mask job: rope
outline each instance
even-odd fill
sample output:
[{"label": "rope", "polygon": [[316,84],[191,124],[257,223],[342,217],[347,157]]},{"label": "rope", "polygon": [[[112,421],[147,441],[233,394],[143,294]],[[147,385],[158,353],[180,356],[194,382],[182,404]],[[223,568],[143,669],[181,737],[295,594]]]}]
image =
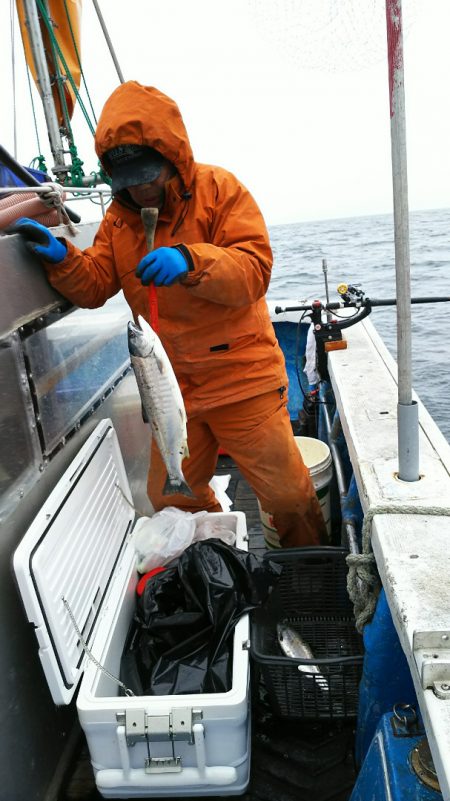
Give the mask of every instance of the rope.
[{"label": "rope", "polygon": [[[57,52],[58,57],[64,69],[66,76],[69,81],[76,98],[90,130],[93,136],[95,134],[95,130],[82,100],[75,82],[66,62],[53,30],[51,21],[48,15],[45,7],[41,0],[36,0],[40,12],[47,29],[51,41]],[[72,133],[69,125],[70,132]]]},{"label": "rope", "polygon": [[354,611],[357,630],[361,633],[364,626],[372,619],[381,587],[381,583],[378,572],[374,555],[371,548],[371,542],[372,522],[375,515],[389,515],[393,514],[408,515],[450,516],[450,508],[433,506],[425,507],[418,506],[381,505],[370,507],[364,518],[362,530],[362,554],[350,554],[345,558],[349,569],[347,579],[347,590],[354,607]]},{"label": "rope", "polygon": [[39,136],[35,106],[34,102],[32,89],[30,77],[30,71],[28,65],[26,67],[26,71],[28,83],[32,111],[35,131],[38,150],[40,155],[36,158],[40,159],[44,159],[42,154]]},{"label": "rope", "polygon": [[347,585],[347,591],[350,599],[353,604],[356,628],[361,634],[365,624],[369,622],[372,618],[376,607],[378,597],[381,587],[381,583],[378,575],[374,554],[349,554],[346,558],[346,562],[348,566]]},{"label": "rope", "polygon": [[[85,175],[83,169],[83,161],[79,158],[75,144],[65,92],[62,86],[62,76],[58,59],[62,66],[66,77],[70,84],[76,100],[83,114],[92,135],[95,136],[95,129],[92,123],[88,112],[75,83],[53,29],[53,23],[42,0],[36,0],[37,6],[48,33],[55,67],[58,90],[66,128],[66,135],[69,141],[69,150],[72,166],[70,171],[72,184],[85,186]],[[97,121],[81,62],[79,51],[77,46],[70,15],[66,0],[64,0],[65,11],[80,71],[95,123]],[[104,174],[101,169],[99,174],[94,172],[89,173],[92,177],[90,185],[95,187],[98,177],[104,181]],[[39,160],[45,160],[40,155]]]},{"label": "rope", "polygon": [[[72,83],[71,78],[68,74],[68,68],[66,63],[62,56],[62,52],[60,48],[53,30],[53,23],[48,15],[44,19],[49,35],[52,51],[52,55],[55,67],[57,88],[65,123],[67,136],[70,144],[73,144],[74,138],[71,121],[65,90],[62,84],[62,76],[61,69],[57,57],[58,55],[63,66],[68,79]],[[37,0],[38,4],[40,0]]]},{"label": "rope", "polygon": [[55,208],[58,214],[59,224],[66,224],[72,235],[76,235],[79,231],[70,219],[64,206],[63,199],[64,188],[60,184],[54,183],[46,183],[42,185],[46,189],[40,193],[40,198],[47,208]]},{"label": "rope", "polygon": [[73,30],[72,23],[68,7],[67,6],[67,0],[64,0],[64,6],[68,22],[73,45],[77,59],[80,72],[89,102],[93,118],[95,123],[97,124],[97,120],[92,102],[85,78],[75,36]]}]

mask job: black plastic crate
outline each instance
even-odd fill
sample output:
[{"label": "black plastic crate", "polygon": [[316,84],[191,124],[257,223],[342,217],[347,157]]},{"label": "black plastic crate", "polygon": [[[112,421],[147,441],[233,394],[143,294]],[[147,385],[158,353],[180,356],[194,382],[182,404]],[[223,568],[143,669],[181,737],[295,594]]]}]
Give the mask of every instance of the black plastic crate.
[{"label": "black plastic crate", "polygon": [[[347,594],[346,583],[347,579],[346,550],[341,548],[323,547],[288,549],[266,553],[264,557],[281,565],[283,569],[276,588],[264,606],[252,612],[251,655],[260,670],[274,713],[284,718],[345,719],[357,716],[359,684],[362,672],[363,654],[362,637],[356,632],[352,605]],[[297,632],[312,651],[314,659],[298,659],[285,656],[278,642],[277,622],[286,624]]]}]

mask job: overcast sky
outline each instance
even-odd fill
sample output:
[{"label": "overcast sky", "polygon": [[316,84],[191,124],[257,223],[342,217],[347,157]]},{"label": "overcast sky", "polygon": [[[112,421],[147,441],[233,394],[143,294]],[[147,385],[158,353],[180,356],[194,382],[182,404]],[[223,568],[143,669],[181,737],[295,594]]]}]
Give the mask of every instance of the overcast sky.
[{"label": "overcast sky", "polygon": [[[185,120],[196,160],[223,165],[237,175],[255,196],[269,225],[310,220],[391,212],[392,194],[384,0],[188,0],[126,0],[99,0],[124,76],[161,89],[177,101]],[[403,0],[405,24],[405,72],[410,210],[450,207],[450,0]],[[85,75],[96,113],[119,81],[90,0],[84,0],[82,49]],[[20,41],[16,36],[18,158],[26,165],[37,152]],[[10,33],[6,24],[1,27],[0,56],[3,102],[1,143],[13,153],[13,114],[6,116],[4,108],[13,109]],[[77,144],[87,172],[97,168],[91,137],[78,112],[74,121]],[[51,164],[40,108],[41,145]]]}]

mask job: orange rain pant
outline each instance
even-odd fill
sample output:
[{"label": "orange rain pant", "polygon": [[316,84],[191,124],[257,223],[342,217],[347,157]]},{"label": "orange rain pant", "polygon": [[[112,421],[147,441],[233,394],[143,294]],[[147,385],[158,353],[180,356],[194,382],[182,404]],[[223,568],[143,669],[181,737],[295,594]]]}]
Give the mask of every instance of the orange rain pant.
[{"label": "orange rain pant", "polygon": [[278,390],[263,395],[211,409],[189,419],[187,428],[190,457],[183,460],[183,473],[195,496],[191,498],[181,495],[161,495],[167,473],[154,439],[152,447],[148,486],[148,494],[156,512],[169,505],[191,512],[203,510],[210,512],[222,511],[209,484],[216,468],[219,444],[233,458],[241,473],[252,488],[265,511],[272,515],[282,547],[318,545],[327,543],[325,524],[313,485],[294,439],[285,399],[281,398]]}]

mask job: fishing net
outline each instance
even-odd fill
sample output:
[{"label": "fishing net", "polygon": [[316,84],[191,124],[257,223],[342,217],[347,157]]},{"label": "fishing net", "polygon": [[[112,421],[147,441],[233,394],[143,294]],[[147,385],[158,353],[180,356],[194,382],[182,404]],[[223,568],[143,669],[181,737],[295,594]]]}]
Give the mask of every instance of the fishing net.
[{"label": "fishing net", "polygon": [[[261,35],[272,48],[276,48],[283,56],[301,67],[331,72],[360,71],[386,59],[386,19],[385,0],[271,0],[270,4],[263,0],[247,0],[252,17]],[[417,0],[402,0],[403,34],[405,39],[415,18]]]}]

